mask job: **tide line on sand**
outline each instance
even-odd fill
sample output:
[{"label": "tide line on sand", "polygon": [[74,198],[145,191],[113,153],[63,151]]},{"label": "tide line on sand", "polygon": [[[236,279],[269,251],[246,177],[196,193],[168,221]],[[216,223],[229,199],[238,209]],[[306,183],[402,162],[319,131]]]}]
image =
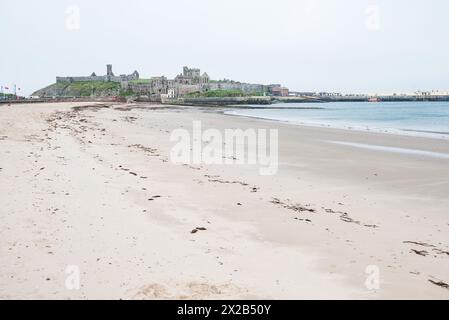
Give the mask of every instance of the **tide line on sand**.
[{"label": "tide line on sand", "polygon": [[416,155],[430,157],[444,159],[449,159],[449,154],[415,149],[411,149],[394,147],[375,145],[356,143],[341,141],[332,141],[324,141],[326,142],[334,144],[359,148],[386,152],[395,153],[412,155]]}]

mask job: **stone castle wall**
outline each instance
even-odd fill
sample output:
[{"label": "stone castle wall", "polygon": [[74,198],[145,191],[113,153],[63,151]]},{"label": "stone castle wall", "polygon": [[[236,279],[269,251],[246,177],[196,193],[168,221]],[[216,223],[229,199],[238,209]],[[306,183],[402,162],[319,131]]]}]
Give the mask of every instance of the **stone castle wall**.
[{"label": "stone castle wall", "polygon": [[198,92],[202,92],[210,90],[238,90],[248,94],[254,93],[269,92],[269,87],[264,85],[244,83],[220,81],[218,82],[213,82],[206,84],[186,84],[168,81],[161,82],[157,81],[153,81],[150,83],[142,83],[122,82],[122,88],[131,90],[134,92],[141,94],[163,94],[167,93],[169,89],[174,89],[175,94],[177,97],[186,95],[190,93]]},{"label": "stone castle wall", "polygon": [[112,72],[112,65],[107,65],[107,75],[101,76],[97,76],[94,72],[91,76],[61,77],[56,77],[56,83],[65,82],[70,82],[68,83],[77,82],[89,82],[93,81],[110,82],[119,82],[117,83],[135,80],[139,80],[139,74],[136,70],[133,74],[116,76]]},{"label": "stone castle wall", "polygon": [[56,77],[56,81],[57,83],[64,82],[75,82],[94,81],[107,81],[106,76],[87,76],[85,77]]},{"label": "stone castle wall", "polygon": [[97,76],[65,77],[58,77],[56,78],[56,82],[81,82],[92,81],[111,82],[118,82],[118,83],[126,81],[138,80],[140,78],[138,77],[133,74],[129,75],[115,76]]}]

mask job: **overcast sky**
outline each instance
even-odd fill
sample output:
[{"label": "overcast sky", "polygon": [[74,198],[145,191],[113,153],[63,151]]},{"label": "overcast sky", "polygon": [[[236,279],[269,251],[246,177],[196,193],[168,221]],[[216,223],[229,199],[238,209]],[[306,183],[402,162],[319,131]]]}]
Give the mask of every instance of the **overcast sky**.
[{"label": "overcast sky", "polygon": [[242,0],[174,0],[162,1],[140,0],[86,0],[58,1],[0,0],[0,85],[12,86],[15,82],[25,95],[54,82],[57,75],[89,75],[94,71],[99,75],[105,74],[106,64],[111,63],[116,74],[127,73],[138,70],[143,78],[160,75],[172,77],[181,72],[182,66],[199,67],[214,79],[226,78],[255,83],[281,83],[295,91],[383,92],[425,90],[432,89],[449,90],[449,1],[445,0]]}]

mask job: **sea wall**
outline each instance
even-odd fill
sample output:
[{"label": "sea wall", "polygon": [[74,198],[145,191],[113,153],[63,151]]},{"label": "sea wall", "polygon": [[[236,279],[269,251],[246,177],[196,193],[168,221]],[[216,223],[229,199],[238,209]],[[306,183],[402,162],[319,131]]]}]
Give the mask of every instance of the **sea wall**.
[{"label": "sea wall", "polygon": [[185,105],[200,106],[223,106],[230,105],[253,104],[266,105],[271,104],[272,101],[270,97],[209,97],[193,98],[189,98],[167,99],[162,99],[162,103],[171,104]]},{"label": "sea wall", "polygon": [[215,82],[211,82],[206,86],[211,90],[240,90],[246,93],[263,92],[268,92],[269,90],[268,86],[263,85],[259,84],[253,84],[247,83],[233,82],[217,81]]},{"label": "sea wall", "polygon": [[380,102],[406,102],[429,101],[449,101],[449,95],[432,95],[424,96],[418,95],[420,96],[404,95],[394,95],[390,96],[378,96],[374,97],[366,96],[348,96],[326,97],[316,97],[323,102],[367,102],[371,99],[376,99]]}]

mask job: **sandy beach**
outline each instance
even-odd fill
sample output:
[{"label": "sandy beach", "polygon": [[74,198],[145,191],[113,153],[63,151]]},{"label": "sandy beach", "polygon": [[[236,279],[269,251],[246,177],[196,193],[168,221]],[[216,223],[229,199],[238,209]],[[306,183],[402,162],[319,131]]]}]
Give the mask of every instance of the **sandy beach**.
[{"label": "sandy beach", "polygon": [[[449,140],[291,125],[228,115],[188,107],[87,103],[36,104],[0,105],[0,299],[449,299]],[[262,176],[255,165],[177,165],[170,161],[171,133],[180,128],[191,130],[193,121],[199,121],[206,128],[218,129],[275,128],[279,129],[279,170],[275,176]],[[66,287],[72,266],[79,269],[80,289]],[[369,286],[374,275],[379,285]]]}]

